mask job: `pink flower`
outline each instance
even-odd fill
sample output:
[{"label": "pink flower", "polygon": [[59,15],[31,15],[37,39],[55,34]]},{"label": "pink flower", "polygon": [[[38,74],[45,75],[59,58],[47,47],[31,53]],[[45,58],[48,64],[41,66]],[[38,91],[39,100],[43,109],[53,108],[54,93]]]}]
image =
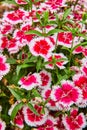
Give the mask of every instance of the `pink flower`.
[{"label": "pink flower", "polygon": [[22,5],[27,4],[26,0],[15,0],[16,3]]},{"label": "pink flower", "polygon": [[20,23],[22,23],[23,19],[23,18],[25,15],[25,11],[21,9],[20,9],[13,11],[9,12],[5,12],[4,16],[4,20],[13,25]]},{"label": "pink flower", "polygon": [[25,34],[26,31],[20,30],[15,30],[14,34],[14,38],[17,39],[19,48],[23,47],[24,46],[30,42],[32,40],[33,36],[32,34]]},{"label": "pink flower", "polygon": [[85,75],[81,74],[77,74],[73,76],[73,81],[75,85],[76,86],[81,89],[82,93],[82,97],[83,95],[81,103],[84,101],[86,101],[86,106],[87,104],[87,77]]},{"label": "pink flower", "polygon": [[18,83],[19,83],[20,86],[21,84],[21,88],[23,88],[27,90],[30,90],[37,86],[41,85],[41,78],[39,74],[37,73],[33,73],[35,74],[29,74],[28,76],[24,77],[22,77]]},{"label": "pink flower", "polygon": [[84,47],[80,46],[76,48],[73,53],[76,54],[83,53],[83,48]]},{"label": "pink flower", "polygon": [[32,40],[31,41],[29,44],[29,48],[31,53],[35,56],[39,56],[46,57],[53,49],[54,51],[54,48],[53,43],[48,39],[50,38],[36,38]]},{"label": "pink flower", "polygon": [[18,44],[16,38],[13,38],[9,40],[8,49],[9,53],[12,54],[17,53],[19,51]]},{"label": "pink flower", "polygon": [[0,55],[0,80],[1,80],[3,76],[7,74],[10,70],[10,66],[7,62],[6,64],[6,57],[1,54]]},{"label": "pink flower", "polygon": [[59,130],[55,127],[56,121],[52,116],[48,115],[46,122],[41,126],[36,129],[39,130]]},{"label": "pink flower", "polygon": [[81,68],[82,73],[87,77],[87,65],[84,64]]},{"label": "pink flower", "polygon": [[0,130],[5,130],[6,126],[5,122],[0,119]]},{"label": "pink flower", "polygon": [[59,7],[64,5],[64,1],[66,0],[47,0],[45,3],[47,7],[49,7],[50,10],[53,11],[51,10],[56,11],[58,8]]},{"label": "pink flower", "polygon": [[[20,128],[23,128],[24,126],[24,116],[22,110],[23,112],[23,108],[19,110],[18,111],[13,121],[10,122],[13,124],[14,124]],[[14,108],[19,102],[15,102],[15,104],[13,104],[9,110],[8,114],[11,115]]]},{"label": "pink flower", "polygon": [[44,70],[42,70],[41,72],[40,70],[41,82],[42,80],[41,88],[43,88],[43,89],[47,87],[50,87],[51,83],[51,79],[52,81],[51,77],[51,73],[48,72]]},{"label": "pink flower", "polygon": [[42,106],[34,105],[34,107],[38,113],[39,115],[34,114],[34,112],[29,109],[30,108],[26,106],[23,108],[24,118],[25,122],[30,126],[39,126],[45,123],[45,122],[47,118],[48,112],[46,108],[45,110],[45,114],[42,114],[41,112],[43,107]]},{"label": "pink flower", "polygon": [[63,122],[67,130],[82,130],[82,128],[84,128],[86,124],[85,117],[83,113],[78,113],[78,110],[74,108],[70,113],[70,116],[67,115],[63,117]]},{"label": "pink flower", "polygon": [[5,24],[1,25],[1,32],[3,35],[6,34],[11,33],[13,28],[12,29],[12,25],[4,23]]},{"label": "pink flower", "polygon": [[[58,68],[62,69],[66,68],[63,66],[69,61],[65,61],[67,60],[67,57],[63,55],[65,54],[62,53],[54,53],[49,55],[45,58],[45,62],[46,61],[50,62],[55,61],[55,62],[47,64],[46,67],[47,68],[54,69],[55,64]],[[66,59],[66,60],[63,60],[62,58]],[[61,61],[58,61],[59,60]]]},{"label": "pink flower", "polygon": [[75,103],[79,102],[82,98],[82,95],[80,94],[82,94],[80,89],[79,88],[74,86],[73,82],[72,82],[68,80],[67,81],[63,80],[61,83],[61,87],[59,86],[54,86],[52,91],[51,94],[51,98],[55,101],[57,101],[57,106],[61,107],[59,106],[61,105],[66,106],[64,107],[70,106]]},{"label": "pink flower", "polygon": [[61,45],[65,46],[66,47],[70,48],[72,44],[73,37],[71,32],[62,32],[58,33],[58,44]]},{"label": "pink flower", "polygon": [[3,36],[0,40],[1,40],[0,43],[1,41],[0,45],[0,48],[2,51],[6,48],[8,47],[8,42],[9,42],[8,38],[4,36],[4,38]]},{"label": "pink flower", "polygon": [[49,109],[50,110],[54,110],[52,111],[57,110],[59,109],[56,107],[56,102],[53,100],[52,100],[50,96],[51,96],[51,90],[52,92],[51,88],[45,88],[42,92],[42,94],[41,94],[45,101],[48,100],[47,104],[46,105]]}]

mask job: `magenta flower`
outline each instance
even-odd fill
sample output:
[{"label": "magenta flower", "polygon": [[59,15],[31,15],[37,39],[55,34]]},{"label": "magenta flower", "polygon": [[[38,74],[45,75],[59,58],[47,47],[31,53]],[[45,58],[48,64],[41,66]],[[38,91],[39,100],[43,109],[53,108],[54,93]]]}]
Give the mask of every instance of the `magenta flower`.
[{"label": "magenta flower", "polygon": [[32,40],[31,41],[29,44],[29,48],[31,53],[35,56],[39,56],[46,57],[53,49],[54,51],[54,47],[53,44],[50,40],[49,38],[36,38]]},{"label": "magenta flower", "polygon": [[39,126],[45,123],[45,122],[47,118],[48,112],[46,108],[45,110],[45,114],[42,114],[41,110],[42,112],[42,106],[36,105],[34,105],[34,107],[38,113],[39,115],[34,114],[29,108],[30,107],[25,106],[23,109],[24,119],[26,123],[30,126]]},{"label": "magenta flower", "polygon": [[74,108],[70,113],[70,116],[67,115],[63,117],[63,122],[67,130],[82,130],[82,128],[84,128],[86,124],[85,117],[83,113],[78,113],[78,110]]},{"label": "magenta flower", "polygon": [[22,5],[27,4],[26,0],[15,0],[16,3]]},{"label": "magenta flower", "polygon": [[53,110],[54,111],[59,109],[56,107],[56,101],[52,100],[50,96],[51,96],[51,90],[52,92],[51,88],[45,88],[42,92],[42,96],[46,102],[47,99],[48,101],[46,105],[49,109],[49,110]]},{"label": "magenta flower", "polygon": [[66,0],[46,0],[45,5],[46,3],[46,5],[50,10],[51,11],[56,11],[58,8],[59,7],[64,5],[65,1]]},{"label": "magenta flower", "polygon": [[72,82],[68,80],[67,81],[63,80],[61,84],[61,88],[60,86],[53,86],[53,89],[51,93],[51,98],[55,101],[57,101],[57,106],[58,106],[62,105],[66,107],[69,106],[70,106],[75,103],[79,102],[82,98],[82,94],[81,90],[77,87],[74,86],[73,82]]},{"label": "magenta flower", "polygon": [[62,32],[58,33],[58,45],[60,45],[70,48],[72,44],[73,37],[71,32]]},{"label": "magenta flower", "polygon": [[9,41],[7,37],[3,36],[5,37],[1,37],[0,42],[1,42],[0,45],[0,50],[3,51],[6,47],[7,49]]},{"label": "magenta flower", "polygon": [[[54,59],[55,61],[55,63],[50,63],[46,65],[46,68],[54,69],[55,64],[58,68],[63,69],[66,67],[64,65],[69,61],[65,61],[67,60],[67,59],[66,55],[65,57],[63,53],[52,53],[54,54],[49,54],[45,59],[45,61],[52,62]],[[62,59],[65,58],[66,60]],[[59,60],[61,61],[58,61]]]},{"label": "magenta flower", "polygon": [[27,12],[21,9],[20,9],[13,11],[9,12],[5,12],[4,16],[4,20],[13,25],[20,23],[22,23],[23,19],[24,15],[25,17],[25,12]]},{"label": "magenta flower", "polygon": [[6,126],[5,122],[0,119],[0,130],[5,130]]},{"label": "magenta flower", "polygon": [[17,53],[19,50],[18,46],[18,42],[17,42],[16,38],[13,38],[9,40],[8,49],[9,53],[12,54]]},{"label": "magenta flower", "polygon": [[10,70],[10,66],[7,62],[6,64],[6,57],[1,54],[0,55],[0,80],[1,80],[3,76],[7,74]]},{"label": "magenta flower", "polygon": [[[19,110],[18,111],[13,121],[10,122],[13,124],[14,124],[20,128],[23,128],[24,126],[24,116],[22,110],[23,112],[23,108]],[[9,110],[8,114],[11,115],[14,108],[19,102],[15,102],[11,107]]]},{"label": "magenta flower", "polygon": [[37,73],[33,73],[35,74],[29,74],[28,76],[24,77],[22,77],[18,83],[19,83],[20,86],[21,84],[21,88],[23,88],[27,90],[30,90],[37,86],[41,85],[41,78],[39,74]]},{"label": "magenta flower", "polygon": [[41,82],[42,80],[41,88],[43,88],[43,89],[47,87],[50,87],[52,79],[51,78],[51,73],[48,72],[44,70],[42,70],[41,72],[40,70]]},{"label": "magenta flower", "polygon": [[[73,76],[73,81],[75,85],[76,86],[81,89],[82,93],[82,101],[79,102],[82,104],[83,103],[84,105],[84,100],[85,102],[85,107],[87,104],[87,77],[85,75],[81,74],[77,74]],[[80,104],[79,103],[79,105],[80,105]],[[82,106],[82,105],[81,105],[81,106]]]},{"label": "magenta flower", "polygon": [[46,122],[41,126],[36,129],[39,130],[58,130],[55,126],[56,122],[55,118],[51,117],[53,116],[48,115]]}]

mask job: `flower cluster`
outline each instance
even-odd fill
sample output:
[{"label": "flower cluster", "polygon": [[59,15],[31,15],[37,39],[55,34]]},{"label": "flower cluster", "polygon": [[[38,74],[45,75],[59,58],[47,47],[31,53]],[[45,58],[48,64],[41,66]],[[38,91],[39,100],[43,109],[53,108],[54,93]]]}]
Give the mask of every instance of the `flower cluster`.
[{"label": "flower cluster", "polygon": [[[33,128],[37,130],[81,130],[86,127],[87,117],[86,118],[87,112],[86,108],[87,106],[87,44],[87,26],[86,28],[87,20],[87,2],[84,0],[32,0],[12,0],[12,4],[10,6],[15,8],[4,12],[3,16],[0,20],[0,98],[1,96],[0,103],[0,130],[9,129],[9,125],[15,128],[15,126],[25,130]],[[6,111],[3,109],[7,108]]]}]

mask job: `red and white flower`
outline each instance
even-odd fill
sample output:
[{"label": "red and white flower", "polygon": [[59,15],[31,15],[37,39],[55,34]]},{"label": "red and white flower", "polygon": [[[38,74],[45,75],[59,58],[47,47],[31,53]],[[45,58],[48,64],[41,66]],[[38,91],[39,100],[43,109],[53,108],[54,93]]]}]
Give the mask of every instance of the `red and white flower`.
[{"label": "red and white flower", "polygon": [[78,110],[74,108],[70,113],[70,116],[67,115],[63,117],[63,122],[65,126],[66,129],[69,130],[82,130],[82,127],[83,129],[86,125],[85,117],[83,113],[78,113]]},{"label": "red and white flower", "polygon": [[59,32],[58,35],[58,45],[60,45],[70,48],[72,45],[73,37],[71,32]]},{"label": "red and white flower", "polygon": [[45,88],[44,91],[43,89],[41,94],[45,101],[48,100],[47,104],[45,105],[50,109],[48,110],[53,110],[54,111],[59,109],[56,107],[56,101],[52,100],[50,96],[51,96],[51,90],[52,92],[51,88]]},{"label": "red and white flower", "polygon": [[9,41],[7,37],[3,36],[5,37],[1,37],[0,42],[0,51],[2,51],[8,47],[8,45]]},{"label": "red and white flower", "polygon": [[18,9],[18,10],[7,12],[5,12],[3,19],[3,20],[8,22],[9,23],[13,25],[20,23],[24,22],[23,21],[23,19],[25,15],[26,11],[22,10],[23,9]]},{"label": "red and white flower", "polygon": [[7,74],[10,70],[10,66],[7,62],[6,64],[6,57],[1,54],[0,55],[0,80],[1,80],[3,76]]},{"label": "red and white flower", "polygon": [[40,86],[42,82],[41,83],[41,78],[39,74],[37,73],[33,73],[35,74],[29,74],[28,76],[22,77],[18,83],[19,83],[20,86],[21,84],[21,88],[23,88],[27,90],[30,90],[37,86]]},{"label": "red and white flower", "polygon": [[51,77],[51,73],[47,72],[46,70],[42,70],[41,72],[40,70],[41,82],[42,80],[41,88],[43,88],[43,89],[47,87],[50,87],[52,79]]},{"label": "red and white flower", "polygon": [[32,111],[28,108],[30,107],[25,106],[23,109],[24,119],[26,123],[30,126],[39,126],[45,123],[47,118],[48,113],[47,109],[44,109],[45,113],[46,114],[42,114],[42,111],[43,107],[38,105],[34,105],[34,107],[38,113],[40,115],[37,115]]},{"label": "red and white flower", "polygon": [[17,42],[16,38],[13,38],[9,40],[8,46],[8,50],[10,54],[14,54],[18,52],[19,50],[18,46],[18,42]]},{"label": "red and white flower", "polygon": [[22,5],[23,5],[27,4],[26,0],[15,0],[16,3]]},{"label": "red and white flower", "polygon": [[36,38],[32,40],[31,41],[29,44],[29,48],[31,53],[35,56],[39,56],[46,57],[49,53],[53,51],[54,49],[53,43],[51,42],[49,38]]},{"label": "red and white flower", "polygon": [[87,77],[85,75],[81,74],[77,74],[73,76],[73,81],[75,85],[76,86],[81,89],[82,93],[82,101],[80,101],[79,105],[83,103],[84,105],[84,100],[86,105],[87,105]]},{"label": "red and white flower", "polygon": [[[24,116],[22,110],[23,112],[23,108],[19,110],[18,111],[14,119],[15,120],[10,122],[13,124],[14,124],[20,128],[23,128],[24,126]],[[15,102],[11,107],[8,112],[9,115],[11,115],[13,110],[16,106],[19,102],[20,104],[19,100],[18,102]]]},{"label": "red and white flower", "polygon": [[11,25],[7,23],[3,23],[5,24],[1,25],[1,29],[0,30],[3,35],[11,33],[13,29],[12,25]]},{"label": "red and white flower", "polygon": [[[52,53],[54,54],[49,54],[45,59],[45,61],[52,62],[54,59],[55,61],[55,63],[50,63],[46,65],[46,68],[54,69],[55,64],[58,68],[63,69],[66,67],[64,65],[69,61],[67,61],[67,57],[63,55],[65,54],[61,53]],[[64,60],[65,58],[66,60]],[[64,58],[64,59],[63,60],[63,58]],[[58,62],[58,60],[59,60],[59,61]]]},{"label": "red and white flower", "polygon": [[5,122],[0,119],[0,130],[5,130],[6,126]]},{"label": "red and white flower", "polygon": [[73,82],[72,82],[68,80],[67,81],[63,80],[61,84],[61,88],[60,86],[54,86],[52,91],[51,94],[51,98],[55,101],[57,102],[57,106],[61,107],[59,106],[62,105],[66,107],[69,106],[73,105],[72,104],[80,102],[82,99],[82,94],[81,90],[77,87],[74,86]]},{"label": "red and white flower", "polygon": [[56,121],[52,116],[48,115],[46,122],[41,126],[36,129],[39,130],[59,130],[55,127]]},{"label": "red and white flower", "polygon": [[56,11],[59,7],[64,5],[65,1],[66,0],[46,0],[45,5],[46,3],[46,5],[50,10],[51,11]]}]

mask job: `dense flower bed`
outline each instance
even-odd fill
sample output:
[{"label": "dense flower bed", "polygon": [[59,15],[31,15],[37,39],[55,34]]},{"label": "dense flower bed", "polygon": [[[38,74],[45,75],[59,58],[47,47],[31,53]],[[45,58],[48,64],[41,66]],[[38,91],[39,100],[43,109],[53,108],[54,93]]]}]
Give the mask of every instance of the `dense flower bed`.
[{"label": "dense flower bed", "polygon": [[13,130],[17,127],[23,130],[31,130],[33,127],[36,130],[81,130],[86,127],[87,119],[87,62],[87,25],[87,2],[84,0],[7,0],[10,10],[3,13],[3,16],[0,20],[0,130],[10,129]]}]

